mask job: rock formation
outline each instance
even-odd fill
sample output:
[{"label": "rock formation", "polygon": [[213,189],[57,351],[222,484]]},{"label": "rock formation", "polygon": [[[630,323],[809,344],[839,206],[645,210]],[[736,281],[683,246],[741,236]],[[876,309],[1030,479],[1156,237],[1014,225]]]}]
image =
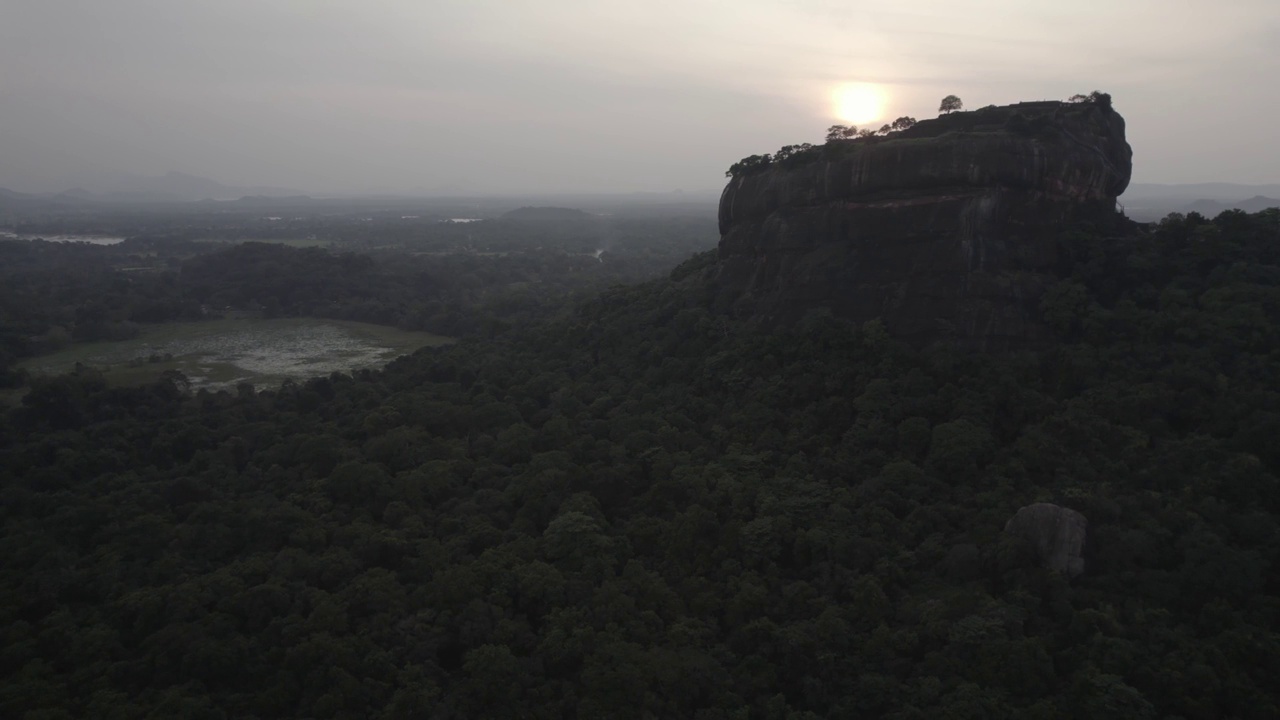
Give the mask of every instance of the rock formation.
[{"label": "rock formation", "polygon": [[811,308],[828,307],[838,316],[858,321],[882,318],[892,333],[910,340],[958,339],[987,349],[1034,340],[1043,334],[1032,317],[1059,257],[1062,232],[1080,222],[1103,224],[1120,221],[1114,202],[1130,182],[1131,154],[1121,117],[1107,101],[1083,103],[1036,102],[946,115],[884,137],[833,141],[786,160],[732,177],[721,197],[719,260],[713,274],[720,303],[738,312],[781,322],[797,319]]},{"label": "rock formation", "polygon": [[1036,503],[1022,508],[1006,523],[1005,532],[1029,543],[1043,567],[1075,577],[1084,571],[1083,551],[1087,533],[1088,520],[1079,512],[1048,503]]}]

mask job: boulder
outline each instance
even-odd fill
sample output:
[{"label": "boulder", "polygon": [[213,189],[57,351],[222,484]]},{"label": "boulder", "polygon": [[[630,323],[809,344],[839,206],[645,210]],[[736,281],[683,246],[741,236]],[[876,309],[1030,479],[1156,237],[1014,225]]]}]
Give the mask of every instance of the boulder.
[{"label": "boulder", "polygon": [[1036,557],[1043,567],[1073,577],[1080,575],[1084,569],[1083,551],[1087,535],[1088,521],[1081,513],[1051,503],[1036,503],[1022,508],[1006,523],[1004,531],[1011,536],[1024,540],[1034,550]]}]

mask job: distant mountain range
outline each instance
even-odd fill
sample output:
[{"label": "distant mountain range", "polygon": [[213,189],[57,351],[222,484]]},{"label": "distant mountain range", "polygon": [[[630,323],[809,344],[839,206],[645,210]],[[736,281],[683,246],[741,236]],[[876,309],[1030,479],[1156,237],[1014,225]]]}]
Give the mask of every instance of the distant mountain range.
[{"label": "distant mountain range", "polygon": [[[104,204],[145,205],[211,201],[233,201],[240,206],[301,205],[318,202],[296,190],[276,187],[227,185],[212,179],[179,172],[170,172],[160,176],[115,174],[98,177],[91,182],[59,192],[29,193],[0,188],[0,210],[60,212]],[[1130,218],[1141,221],[1157,220],[1172,212],[1196,212],[1211,217],[1227,209],[1255,212],[1271,207],[1280,207],[1280,184],[1251,185],[1226,183],[1171,184],[1132,183],[1120,200]],[[472,195],[458,194],[454,199],[504,199],[520,205],[564,205],[584,207],[611,203],[626,204],[715,203],[720,190],[677,192],[648,192],[587,194],[581,193],[544,194]],[[345,201],[411,201],[441,196],[434,191],[416,194],[346,195]],[[331,196],[329,201],[345,199]]]},{"label": "distant mountain range", "polygon": [[1237,209],[1249,212],[1256,212],[1273,207],[1280,207],[1280,184],[1250,185],[1223,183],[1203,183],[1182,185],[1156,184],[1132,184],[1120,199],[1128,216],[1139,221],[1157,220],[1173,212],[1185,213],[1196,212],[1211,218],[1225,210]]},{"label": "distant mountain range", "polygon": [[1263,196],[1259,195],[1248,199],[1234,202],[1200,199],[1182,206],[1181,212],[1197,212],[1203,215],[1212,216],[1229,209],[1236,209],[1252,213],[1275,207],[1280,207],[1280,198]]},{"label": "distant mountain range", "polygon": [[211,179],[178,172],[170,172],[162,176],[137,176],[113,183],[90,194],[91,199],[100,199],[110,202],[149,202],[215,200],[233,200],[246,196],[294,196],[302,194],[295,190],[265,186],[241,186],[227,185]]},{"label": "distant mountain range", "polygon": [[1234,200],[1255,196],[1280,197],[1280,184],[1264,184],[1256,185],[1225,183],[1166,184],[1131,183],[1122,197],[1127,200],[1153,198],[1178,198],[1190,201],[1203,199],[1214,200]]},{"label": "distant mountain range", "polygon": [[56,193],[22,193],[0,188],[0,198],[33,202],[43,201],[61,203],[89,202],[142,204],[209,200],[234,200],[247,196],[283,197],[301,195],[297,190],[264,186],[241,186],[227,185],[211,179],[179,172],[170,172],[160,176],[147,176],[115,174],[97,178],[94,182]]}]

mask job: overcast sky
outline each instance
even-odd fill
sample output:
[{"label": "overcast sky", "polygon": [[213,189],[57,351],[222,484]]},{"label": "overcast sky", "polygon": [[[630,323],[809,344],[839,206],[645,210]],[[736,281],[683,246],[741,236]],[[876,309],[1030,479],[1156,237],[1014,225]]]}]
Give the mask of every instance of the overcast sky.
[{"label": "overcast sky", "polygon": [[790,143],[819,141],[834,118],[831,91],[846,82],[875,83],[887,94],[886,120],[902,115],[933,117],[941,96],[954,92],[970,107],[1107,90],[1127,120],[1137,182],[1280,183],[1280,0],[500,0],[0,0],[0,187],[31,191],[63,189],[114,173],[162,174],[173,169],[233,184],[277,185],[315,192],[429,191],[447,187],[469,192],[691,190],[718,189],[726,167],[739,158]]}]

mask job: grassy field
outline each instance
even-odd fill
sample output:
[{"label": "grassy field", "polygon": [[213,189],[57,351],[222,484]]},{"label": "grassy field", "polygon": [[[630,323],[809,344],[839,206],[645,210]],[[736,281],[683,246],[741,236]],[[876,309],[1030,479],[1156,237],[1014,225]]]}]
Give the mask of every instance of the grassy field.
[{"label": "grassy field", "polygon": [[395,358],[423,347],[452,343],[452,339],[421,332],[410,332],[388,327],[355,322],[304,318],[280,319],[242,319],[146,326],[141,336],[127,341],[77,344],[55,354],[29,359],[20,365],[35,374],[56,374],[72,370],[78,362],[101,370],[112,384],[140,384],[156,379],[166,370],[178,370],[189,378],[193,388],[206,387],[213,389],[248,382],[260,387],[275,385],[286,379],[299,379],[359,368],[380,367]]}]

